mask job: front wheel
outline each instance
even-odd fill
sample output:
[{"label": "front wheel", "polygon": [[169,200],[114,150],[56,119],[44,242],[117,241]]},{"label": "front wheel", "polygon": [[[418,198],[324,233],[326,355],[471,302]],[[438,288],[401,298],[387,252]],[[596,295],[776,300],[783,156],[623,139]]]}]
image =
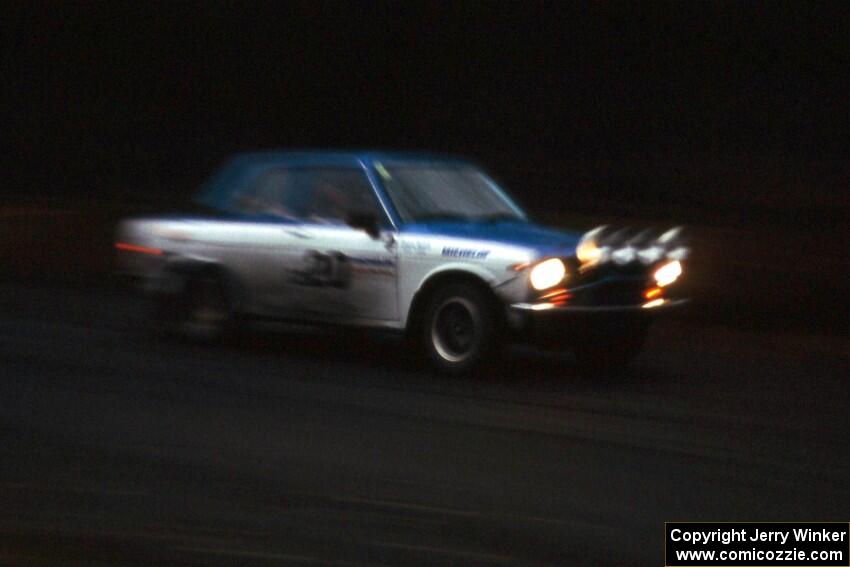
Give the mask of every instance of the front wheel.
[{"label": "front wheel", "polygon": [[429,360],[439,370],[454,374],[466,373],[480,367],[495,357],[498,334],[498,320],[492,303],[483,291],[472,285],[466,284],[452,284],[439,289],[430,300],[422,324],[422,341]]}]

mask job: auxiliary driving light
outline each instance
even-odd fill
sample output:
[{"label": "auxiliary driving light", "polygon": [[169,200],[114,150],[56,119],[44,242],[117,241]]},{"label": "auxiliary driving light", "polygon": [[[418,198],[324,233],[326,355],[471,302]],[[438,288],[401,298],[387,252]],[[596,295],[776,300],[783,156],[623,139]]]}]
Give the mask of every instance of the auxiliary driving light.
[{"label": "auxiliary driving light", "polygon": [[562,281],[566,274],[566,269],[564,263],[559,259],[553,257],[534,266],[530,273],[530,280],[531,284],[535,289],[540,290],[546,289],[558,284]]},{"label": "auxiliary driving light", "polygon": [[578,260],[583,264],[592,265],[598,263],[602,255],[602,250],[592,238],[588,240],[584,240],[577,245],[576,253]]},{"label": "auxiliary driving light", "polygon": [[581,239],[576,248],[576,255],[583,268],[595,265],[606,259],[604,257],[608,250],[607,247],[600,246],[600,239],[607,228],[607,225],[602,225],[586,233]]}]

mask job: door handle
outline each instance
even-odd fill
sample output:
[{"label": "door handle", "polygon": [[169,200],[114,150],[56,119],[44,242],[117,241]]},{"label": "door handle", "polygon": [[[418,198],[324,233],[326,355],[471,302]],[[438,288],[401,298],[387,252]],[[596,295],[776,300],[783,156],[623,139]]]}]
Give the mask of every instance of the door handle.
[{"label": "door handle", "polygon": [[286,228],[288,229],[284,229],[284,232],[292,236],[302,239],[307,239],[312,238],[308,234],[297,229],[292,229]]}]

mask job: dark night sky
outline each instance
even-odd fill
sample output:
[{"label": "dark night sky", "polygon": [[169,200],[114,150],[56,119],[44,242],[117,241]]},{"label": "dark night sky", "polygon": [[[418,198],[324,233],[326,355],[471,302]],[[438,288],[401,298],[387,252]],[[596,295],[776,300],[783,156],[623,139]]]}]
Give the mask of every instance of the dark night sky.
[{"label": "dark night sky", "polygon": [[[528,3],[493,3],[491,11],[448,6],[417,9],[405,4],[337,4],[246,8],[233,1],[201,7],[171,3],[146,8],[108,3],[86,9],[69,6],[19,6],[5,16],[2,54],[5,191],[108,195],[132,188],[191,187],[228,153],[262,147],[366,147],[419,148],[464,153],[490,164],[522,196],[565,172],[585,181],[605,168],[608,195],[631,194],[627,180],[644,187],[653,178],[673,179],[682,168],[704,171],[747,169],[750,163],[769,171],[775,163],[799,176],[824,175],[820,199],[831,204],[845,198],[847,170],[824,174],[825,164],[846,162],[850,124],[847,100],[850,12],[845,6],[804,3],[630,4],[596,2],[555,9]],[[796,186],[780,182],[781,188],[764,189],[766,202],[788,199]],[[682,186],[707,186],[695,172]]]}]

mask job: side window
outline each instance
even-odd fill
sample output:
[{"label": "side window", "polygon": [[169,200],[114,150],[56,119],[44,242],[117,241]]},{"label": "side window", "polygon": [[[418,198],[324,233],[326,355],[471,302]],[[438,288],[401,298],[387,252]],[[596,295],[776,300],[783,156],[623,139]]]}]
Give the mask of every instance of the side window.
[{"label": "side window", "polygon": [[296,219],[298,215],[293,206],[296,200],[295,176],[293,171],[283,168],[276,168],[263,173],[250,185],[235,196],[229,207],[234,211],[246,214],[270,216],[286,219]]},{"label": "side window", "polygon": [[360,214],[369,213],[374,215],[380,225],[385,225],[385,215],[364,172],[353,168],[319,168],[306,170],[305,188],[308,195],[303,217],[308,221],[329,224],[342,224],[354,213]]}]

